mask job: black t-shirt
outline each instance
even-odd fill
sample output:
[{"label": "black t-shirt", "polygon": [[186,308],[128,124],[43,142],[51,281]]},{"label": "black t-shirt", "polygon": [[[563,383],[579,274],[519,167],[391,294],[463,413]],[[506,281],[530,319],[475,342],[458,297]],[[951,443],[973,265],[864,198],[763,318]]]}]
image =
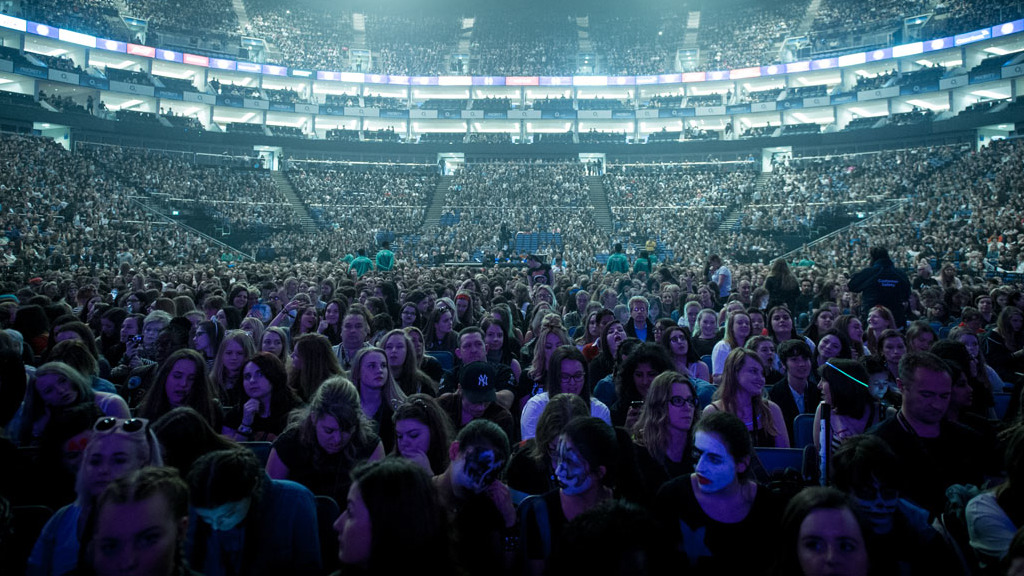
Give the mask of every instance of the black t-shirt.
[{"label": "black t-shirt", "polygon": [[279,460],[289,469],[288,479],[303,485],[316,495],[325,495],[333,498],[340,504],[345,503],[351,482],[350,472],[359,463],[369,459],[379,443],[378,436],[371,434],[363,445],[354,445],[352,456],[346,456],[341,453],[330,455],[317,446],[311,446],[302,442],[297,428],[291,428],[282,433],[273,444]]},{"label": "black t-shirt", "polygon": [[685,562],[690,565],[687,574],[732,575],[755,575],[768,573],[772,565],[774,539],[772,535],[778,528],[783,505],[776,496],[759,486],[751,509],[744,519],[736,523],[723,523],[709,517],[700,506],[693,491],[690,474],[668,481],[657,494],[655,508],[666,528],[672,530],[672,538]]}]

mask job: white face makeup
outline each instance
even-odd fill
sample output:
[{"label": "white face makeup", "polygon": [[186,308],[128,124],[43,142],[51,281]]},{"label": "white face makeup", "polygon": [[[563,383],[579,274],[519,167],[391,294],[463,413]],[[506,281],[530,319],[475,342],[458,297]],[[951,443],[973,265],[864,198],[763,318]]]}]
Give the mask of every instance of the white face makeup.
[{"label": "white face makeup", "polygon": [[587,463],[568,437],[563,435],[559,441],[558,453],[555,471],[562,491],[568,495],[578,495],[587,491],[592,487],[594,480]]},{"label": "white face makeup", "polygon": [[737,464],[728,450],[717,434],[699,431],[695,434],[694,449],[694,454],[697,459],[695,470],[698,486],[701,492],[710,494],[721,491],[737,480]]}]

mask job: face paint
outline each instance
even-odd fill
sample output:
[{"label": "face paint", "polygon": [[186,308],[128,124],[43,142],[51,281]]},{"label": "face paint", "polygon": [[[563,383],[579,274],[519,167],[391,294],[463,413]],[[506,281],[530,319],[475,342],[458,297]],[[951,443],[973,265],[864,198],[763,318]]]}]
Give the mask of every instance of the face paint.
[{"label": "face paint", "polygon": [[896,489],[883,486],[876,481],[870,486],[854,487],[852,500],[856,508],[869,523],[873,532],[877,534],[887,534],[893,529],[894,517],[899,501],[899,493]]},{"label": "face paint", "polygon": [[593,482],[593,477],[588,471],[588,465],[568,438],[563,436],[559,441],[557,462],[555,472],[562,491],[567,495],[579,495],[589,490]]},{"label": "face paint", "polygon": [[465,488],[475,493],[480,493],[496,480],[502,468],[503,460],[499,459],[493,450],[474,446],[467,449],[463,458],[458,459],[453,470],[456,483]]},{"label": "face paint", "polygon": [[712,493],[720,491],[736,481],[737,475],[737,466],[735,461],[724,444],[716,434],[704,432],[697,432],[694,445],[695,457],[698,461],[695,470],[699,489],[705,493]]},{"label": "face paint", "polygon": [[195,508],[196,514],[216,531],[228,531],[236,527],[244,520],[248,513],[251,502],[251,498],[246,498],[236,502],[229,502],[214,508]]}]

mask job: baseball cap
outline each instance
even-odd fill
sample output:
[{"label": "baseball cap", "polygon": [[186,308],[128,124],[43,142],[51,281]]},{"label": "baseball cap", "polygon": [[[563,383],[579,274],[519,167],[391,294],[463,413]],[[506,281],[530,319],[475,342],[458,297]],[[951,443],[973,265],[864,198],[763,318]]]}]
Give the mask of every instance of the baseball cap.
[{"label": "baseball cap", "polygon": [[488,362],[476,361],[463,366],[460,375],[460,387],[465,397],[472,403],[492,402],[496,401],[495,385],[497,380],[495,371]]}]

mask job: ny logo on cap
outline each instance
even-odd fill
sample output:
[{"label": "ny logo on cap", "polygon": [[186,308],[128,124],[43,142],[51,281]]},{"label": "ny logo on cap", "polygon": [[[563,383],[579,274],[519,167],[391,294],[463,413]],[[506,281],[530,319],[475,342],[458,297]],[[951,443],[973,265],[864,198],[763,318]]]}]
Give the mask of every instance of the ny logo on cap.
[{"label": "ny logo on cap", "polygon": [[481,374],[478,378],[478,387],[483,388],[485,388],[489,386],[488,378],[486,374]]}]

